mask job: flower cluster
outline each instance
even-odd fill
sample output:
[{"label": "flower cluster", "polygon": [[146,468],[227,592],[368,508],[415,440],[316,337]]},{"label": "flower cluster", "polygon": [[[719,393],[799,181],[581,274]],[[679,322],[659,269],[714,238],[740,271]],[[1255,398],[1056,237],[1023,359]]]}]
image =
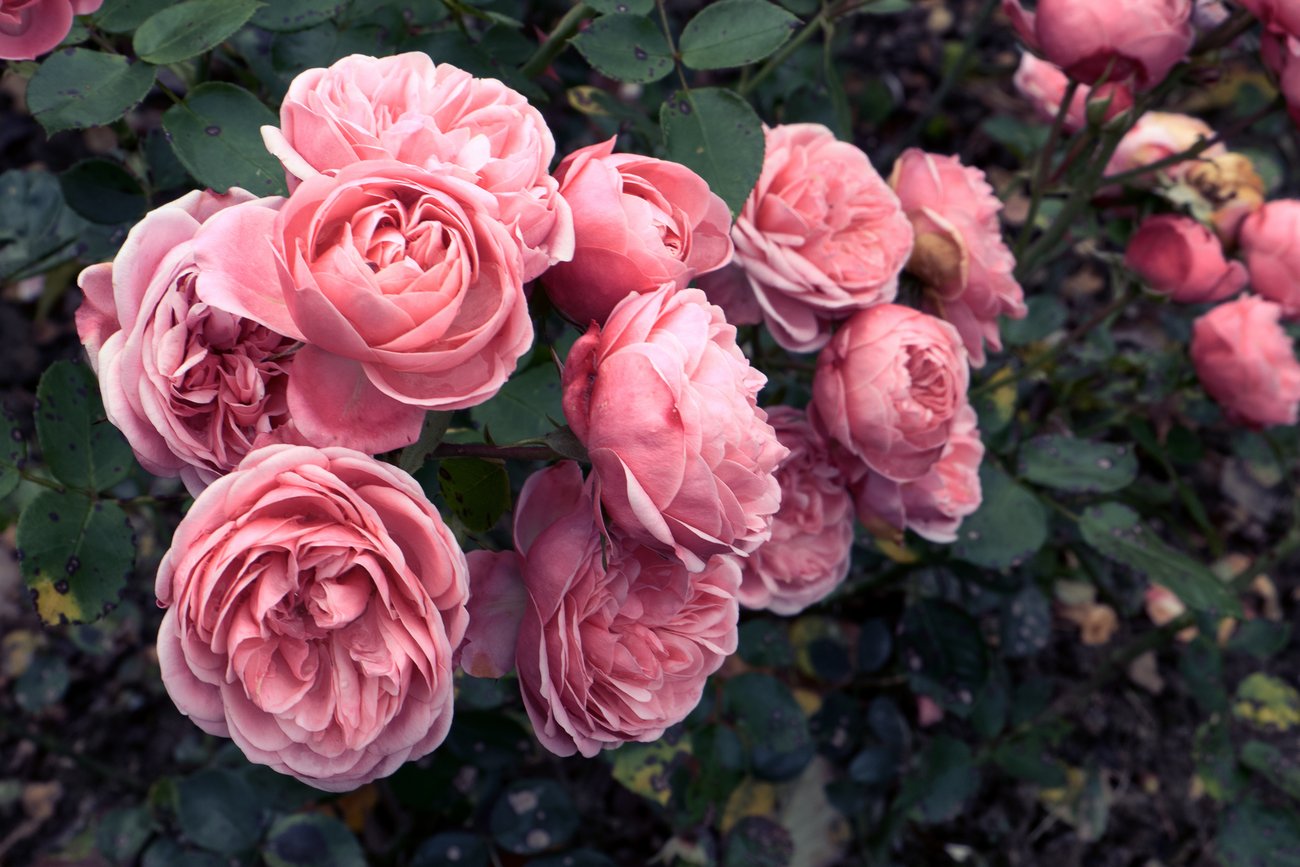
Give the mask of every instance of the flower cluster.
[{"label": "flower cluster", "polygon": [[[1027,313],[998,221],[1000,204],[980,171],[949,157],[908,150],[885,180],[862,151],[812,123],[770,127],[762,176],[733,224],[726,204],[688,167],[615,150],[612,139],[571,152],[550,175],[556,145],[541,114],[513,89],[414,53],[379,59],[354,55],[296,78],[263,141],[287,171],[288,197],[256,198],[243,191],[190,193],[141,220],[114,261],[85,269],[77,328],[101,381],[106,411],[151,473],[179,476],[196,498],[158,572],[157,599],[167,610],[158,641],[164,680],[177,706],[207,732],[231,736],[249,757],[325,789],[350,789],[435,749],[451,726],[454,665],[477,677],[517,672],[524,705],[542,744],[562,756],[656,738],[694,709],[710,676],[736,648],[741,605],[791,615],[827,597],[849,574],[855,517],[875,534],[897,540],[906,529],[944,543],[979,505],[982,446],[968,395],[970,366],[1000,347],[998,319]],[[533,473],[514,504],[511,549],[468,553],[411,476],[374,456],[414,443],[429,411],[460,411],[493,398],[534,343],[529,299],[541,294],[581,331],[562,365],[562,412],[590,467],[566,460]],[[789,352],[819,351],[809,406],[759,406],[766,378],[739,347],[737,327],[760,323]],[[905,280],[923,309],[897,303]]]}]

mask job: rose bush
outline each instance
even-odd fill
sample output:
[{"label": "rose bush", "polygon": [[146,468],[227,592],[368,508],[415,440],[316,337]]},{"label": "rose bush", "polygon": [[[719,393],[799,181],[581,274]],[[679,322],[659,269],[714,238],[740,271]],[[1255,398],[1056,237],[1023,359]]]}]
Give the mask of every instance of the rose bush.
[{"label": "rose bush", "polygon": [[411,476],[352,450],[281,445],[259,449],[197,497],[160,565],[155,588],[160,605],[167,608],[158,636],[159,661],[167,689],[177,707],[207,733],[230,738],[251,758],[327,791],[343,791],[391,773],[404,762],[431,752],[445,738],[452,719],[452,652],[465,634],[468,568],[456,540]]}]

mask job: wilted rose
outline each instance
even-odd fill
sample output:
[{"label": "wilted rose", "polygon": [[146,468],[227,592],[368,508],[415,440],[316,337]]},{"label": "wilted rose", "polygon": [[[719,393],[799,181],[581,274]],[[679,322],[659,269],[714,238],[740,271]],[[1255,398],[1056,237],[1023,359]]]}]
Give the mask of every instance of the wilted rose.
[{"label": "wilted rose", "polygon": [[697,275],[722,267],[732,258],[731,217],[724,201],[694,172],[680,164],[634,154],[613,154],[614,139],[580,149],[565,157],[556,173],[562,194],[573,210],[575,247],[571,261],[554,265],[542,277],[548,297],[563,314],[584,327],[591,321],[603,323],[615,305],[631,292],[646,293],[667,285],[682,289]]},{"label": "wilted rose", "polygon": [[1280,325],[1282,311],[1279,305],[1258,296],[1249,295],[1219,305],[1195,321],[1190,349],[1196,372],[1207,393],[1219,403],[1230,420],[1254,428],[1296,424],[1300,413],[1300,364],[1295,357],[1292,341]]},{"label": "wilted rose", "polygon": [[1015,259],[1003,239],[998,215],[1003,206],[979,169],[962,165],[957,157],[944,157],[909,148],[897,160],[890,182],[914,228],[915,244],[907,270],[919,277],[926,292],[925,308],[956,326],[974,366],[982,366],[985,360],[984,344],[1000,351],[999,317],[1019,319],[1027,315],[1022,288],[1014,277]]},{"label": "wilted rose", "polygon": [[589,451],[598,495],[615,525],[639,542],[671,551],[693,571],[701,571],[712,554],[749,552],[770,537],[772,518],[780,504],[780,488],[773,472],[786,453],[755,399],[766,378],[752,367],[735,342],[735,329],[699,290],[662,289],[645,295],[631,295],[614,308],[603,328],[594,324],[571,348],[563,373],[563,410],[573,430]]},{"label": "wilted rose", "polygon": [[555,152],[554,138],[540,113],[522,95],[495,79],[477,78],[451,64],[435,64],[424,52],[410,52],[387,57],[347,56],[327,68],[308,69],[293,80],[280,108],[280,127],[263,127],[267,148],[284,163],[292,187],[320,173],[331,174],[359,160],[396,160],[438,173],[451,172],[495,195],[499,202],[499,217],[522,250],[524,279],[532,279],[556,261],[567,260],[573,251],[572,215],[548,169]]},{"label": "wilted rose", "polygon": [[285,434],[289,418],[286,391],[295,340],[199,299],[195,288],[204,275],[194,258],[194,237],[214,214],[237,205],[257,210],[273,219],[282,199],[259,199],[236,187],[225,195],[194,191],[151,212],[133,228],[113,262],[89,266],[78,278],[85,299],[76,314],[77,329],[100,381],[107,418],[123,432],[143,467],[157,476],[180,476],[192,494],[234,468],[253,447]]},{"label": "wilted rose", "polygon": [[[912,249],[912,231],[896,197],[859,148],[837,140],[828,128],[815,124],[791,124],[768,128],[762,173],[734,225],[735,263],[743,269],[775,341],[792,352],[817,351],[828,341],[831,323],[863,308],[895,299],[899,274]],[[697,282],[710,292],[708,275]]]},{"label": "wilted rose", "polygon": [[158,570],[156,589],[159,604],[167,608],[158,635],[158,654],[164,683],[176,706],[207,733],[232,738],[249,759],[328,791],[348,790],[395,771],[403,762],[428,754],[445,738],[452,719],[452,653],[466,630],[467,565],[456,541],[414,479],[397,468],[349,449],[277,445],[253,451],[237,469],[201,493],[178,527]]},{"label": "wilted rose", "polygon": [[781,488],[781,506],[772,523],[772,537],[741,563],[743,578],[739,593],[740,602],[747,607],[770,610],[781,615],[793,615],[824,598],[845,579],[849,569],[853,539],[853,503],[839,468],[833,464],[824,440],[802,411],[786,406],[769,407],[767,415],[781,443],[791,451],[775,472]]}]

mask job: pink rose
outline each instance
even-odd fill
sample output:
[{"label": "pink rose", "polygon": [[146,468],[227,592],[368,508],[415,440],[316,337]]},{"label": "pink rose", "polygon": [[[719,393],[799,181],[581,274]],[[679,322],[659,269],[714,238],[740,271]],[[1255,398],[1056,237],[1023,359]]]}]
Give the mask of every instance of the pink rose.
[{"label": "pink rose", "polygon": [[1262,55],[1266,65],[1278,76],[1280,89],[1286,100],[1291,117],[1296,124],[1300,126],[1300,31],[1295,31],[1290,34],[1266,33],[1262,40]]},{"label": "pink rose", "polygon": [[1003,0],[1003,9],[1026,44],[1073,78],[1089,85],[1100,81],[1123,82],[1133,79],[1138,89],[1147,90],[1162,81],[1191,48],[1195,32],[1190,20],[1194,0],[1111,0],[1102,4],[1094,0],[1039,0],[1035,12],[1026,11],[1019,0]]},{"label": "pink rose", "polygon": [[[1041,118],[1048,122],[1054,122],[1070,80],[1057,66],[1025,52],[1012,82],[1020,94],[1029,101]],[[1134,99],[1129,88],[1116,82],[1102,85],[1095,90],[1087,85],[1077,86],[1064,122],[1065,131],[1075,132],[1087,126],[1089,108],[1094,106],[1104,120],[1112,119],[1132,107]]]},{"label": "pink rose", "polygon": [[1292,0],[1238,0],[1239,4],[1251,12],[1273,33],[1300,37],[1300,7]]},{"label": "pink rose", "polygon": [[[768,128],[763,169],[732,230],[736,264],[743,268],[771,333],[780,345],[793,352],[818,351],[828,341],[831,323],[865,307],[895,299],[899,275],[912,250],[912,231],[896,197],[859,148],[837,140],[828,128],[814,124],[794,124]],[[697,282],[709,292],[710,278],[705,277]]]},{"label": "pink rose", "polygon": [[825,441],[800,410],[782,405],[768,409],[768,417],[781,443],[791,450],[775,474],[781,487],[781,506],[773,521],[771,539],[756,549],[741,565],[743,578],[739,593],[740,602],[748,608],[767,609],[782,615],[793,615],[823,599],[843,581],[848,572],[853,539],[854,506],[838,468],[833,465]]},{"label": "pink rose", "polygon": [[698,705],[706,680],[737,647],[739,569],[733,557],[716,557],[698,574],[690,574],[683,565],[617,534],[604,539],[590,483],[584,484],[579,466],[565,461],[534,474],[527,480],[515,510],[516,561],[527,598],[515,642],[505,630],[497,634],[504,645],[513,649],[525,706],[540,742],[555,754],[592,756],[628,741],[654,741]]},{"label": "pink rose", "polygon": [[568,260],[574,245],[571,213],[548,169],[555,152],[554,138],[539,112],[520,94],[495,79],[479,79],[449,64],[435,65],[426,53],[411,52],[383,58],[351,54],[326,69],[309,69],[294,79],[280,109],[281,128],[263,127],[267,149],[284,163],[292,187],[322,172],[329,174],[359,160],[395,160],[437,172],[452,172],[494,194],[499,200],[499,216],[524,253],[524,280],[532,279],[554,262]]},{"label": "pink rose", "polygon": [[100,381],[107,418],[124,433],[141,465],[156,476],[180,476],[192,494],[234,468],[254,446],[283,433],[289,420],[286,390],[294,340],[198,299],[195,285],[205,279],[195,260],[193,237],[214,214],[240,204],[273,217],[283,200],[258,198],[236,187],[225,195],[194,191],[151,212],[131,230],[114,262],[89,266],[78,278],[85,299],[76,314],[77,329]]},{"label": "pink rose", "polygon": [[1283,317],[1287,319],[1300,318],[1300,200],[1288,199],[1269,202],[1243,221],[1240,236],[1241,252],[1247,268],[1252,289],[1257,293],[1280,305]]},{"label": "pink rose", "polygon": [[583,326],[591,321],[604,322],[615,305],[630,292],[647,293],[666,285],[684,289],[695,276],[721,267],[732,258],[731,216],[724,201],[694,171],[676,163],[633,154],[614,154],[614,139],[580,149],[565,158],[556,173],[561,193],[573,210],[575,245],[572,261],[553,265],[542,278],[549,298],[564,315]]},{"label": "pink rose", "polygon": [[[466,553],[470,576],[469,626],[458,653],[458,664],[470,676],[484,678],[501,678],[514,669],[515,642],[528,597],[520,577],[524,562],[515,551],[474,550]],[[517,504],[515,510],[517,516],[521,507]]]},{"label": "pink rose", "polygon": [[943,320],[905,306],[889,304],[863,310],[849,319],[819,356],[813,383],[813,413],[816,421],[838,445],[879,474],[899,482],[922,478],[941,457],[961,408],[967,404],[970,366],[957,329]]},{"label": "pink rose", "polygon": [[1186,216],[1171,214],[1162,214],[1146,218],[1131,239],[1126,252],[1125,263],[1154,291],[1167,295],[1177,302],[1195,304],[1220,302],[1240,292],[1248,281],[1247,269],[1239,262],[1225,260],[1221,243],[1214,233],[1198,221]]},{"label": "pink rose", "polygon": [[983,500],[978,471],[985,451],[978,429],[975,410],[967,404],[961,407],[956,415],[949,439],[940,458],[925,475],[913,481],[898,483],[871,471],[854,488],[858,517],[866,528],[887,538],[900,535],[907,528],[931,542],[952,543],[964,518],[975,512]]},{"label": "pink rose", "polygon": [[313,442],[344,445],[375,454],[416,440],[425,410],[450,410],[479,404],[496,394],[532,342],[532,326],[523,292],[520,253],[499,220],[498,199],[463,179],[391,161],[354,162],[332,175],[316,175],[299,185],[278,215],[259,208],[231,208],[210,221],[196,240],[198,265],[213,272],[199,287],[199,297],[307,343],[295,356],[295,374],[288,391],[289,408],[298,428]]},{"label": "pink rose", "polygon": [[1205,390],[1222,408],[1230,421],[1254,428],[1296,424],[1300,407],[1300,364],[1295,357],[1291,340],[1279,323],[1283,310],[1276,303],[1257,296],[1247,295],[1217,306],[1195,321],[1190,349],[1194,367]]},{"label": "pink rose", "polygon": [[0,0],[0,60],[31,60],[57,47],[70,32],[74,15],[84,15],[96,12],[101,6],[104,0]]},{"label": "pink rose", "polygon": [[[1148,112],[1141,116],[1133,127],[1121,140],[1106,169],[1108,175],[1125,172],[1146,166],[1187,150],[1203,140],[1214,137],[1214,130],[1202,120],[1188,115],[1163,112]],[[1143,177],[1135,184],[1150,183],[1161,177],[1176,180],[1184,176],[1196,161],[1183,161]],[[1227,149],[1221,142],[1201,152],[1200,159],[1207,159],[1227,154]]]},{"label": "pink rose", "polygon": [[451,724],[453,691],[451,658],[466,628],[467,565],[454,538],[413,478],[399,469],[348,449],[277,445],[253,451],[236,470],[202,492],[178,527],[159,568],[156,587],[159,604],[167,608],[159,633],[158,654],[164,683],[177,707],[207,733],[232,738],[249,759],[328,791],[345,791],[394,772],[404,762],[427,754],[443,741]]},{"label": "pink rose", "polygon": [[571,428],[589,451],[598,495],[614,524],[636,541],[675,553],[692,571],[701,571],[714,553],[748,553],[770,537],[772,517],[780,505],[780,485],[772,473],[786,453],[755,399],[766,378],[753,368],[735,343],[735,329],[698,289],[663,289],[644,295],[630,295],[614,308],[603,328],[594,324],[570,351],[563,374],[563,407]]},{"label": "pink rose", "polygon": [[944,157],[909,148],[897,161],[889,181],[913,226],[916,242],[907,268],[921,279],[926,291],[925,308],[955,325],[974,365],[981,366],[985,363],[984,343],[1000,351],[999,316],[1020,320],[1028,314],[1021,288],[1014,276],[1015,259],[1004,242],[998,217],[1002,204],[979,169],[963,166],[957,157]]}]

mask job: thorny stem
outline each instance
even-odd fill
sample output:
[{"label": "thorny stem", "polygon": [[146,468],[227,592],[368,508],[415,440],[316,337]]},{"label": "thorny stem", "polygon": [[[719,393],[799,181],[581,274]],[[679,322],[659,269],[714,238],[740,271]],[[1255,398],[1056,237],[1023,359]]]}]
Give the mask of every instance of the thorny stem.
[{"label": "thorny stem", "polygon": [[438,458],[463,457],[495,458],[534,461],[544,461],[564,457],[548,446],[542,445],[499,446],[474,443],[443,443],[439,444],[432,452],[432,456]]},{"label": "thorny stem", "polygon": [[551,63],[564,49],[572,37],[576,34],[582,23],[594,15],[596,11],[581,2],[571,8],[561,19],[553,30],[535,52],[520,69],[521,75],[530,78],[535,78],[547,69]]},{"label": "thorny stem", "polygon": [[1062,132],[1075,96],[1080,86],[1079,81],[1071,80],[1063,96],[1049,131],[1048,137],[1040,152],[1038,162],[1032,182],[1031,199],[1026,218],[1015,247],[1014,253],[1017,260],[1028,243],[1043,199],[1043,195],[1048,182],[1053,155]]}]

